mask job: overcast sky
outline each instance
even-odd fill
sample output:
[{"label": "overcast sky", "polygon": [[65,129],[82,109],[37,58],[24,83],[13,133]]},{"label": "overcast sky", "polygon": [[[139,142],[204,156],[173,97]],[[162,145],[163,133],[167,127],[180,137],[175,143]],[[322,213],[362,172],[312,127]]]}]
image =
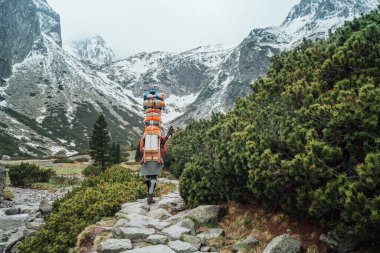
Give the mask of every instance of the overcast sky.
[{"label": "overcast sky", "polygon": [[62,34],[64,42],[81,39],[94,35],[101,35],[114,51],[118,59],[136,53],[144,51],[148,52],[157,50],[174,52],[187,50],[201,45],[205,45],[222,43],[228,45],[235,45],[241,42],[253,28],[258,28],[281,24],[292,7],[301,0],[47,0],[53,9],[61,15]]}]

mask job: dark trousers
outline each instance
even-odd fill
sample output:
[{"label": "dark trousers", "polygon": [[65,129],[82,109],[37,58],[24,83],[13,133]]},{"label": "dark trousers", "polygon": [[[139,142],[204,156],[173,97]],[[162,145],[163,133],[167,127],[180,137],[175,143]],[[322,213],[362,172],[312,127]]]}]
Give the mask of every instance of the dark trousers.
[{"label": "dark trousers", "polygon": [[153,194],[154,192],[157,180],[157,175],[149,175],[145,177],[145,182],[147,186],[147,190],[148,194]]}]

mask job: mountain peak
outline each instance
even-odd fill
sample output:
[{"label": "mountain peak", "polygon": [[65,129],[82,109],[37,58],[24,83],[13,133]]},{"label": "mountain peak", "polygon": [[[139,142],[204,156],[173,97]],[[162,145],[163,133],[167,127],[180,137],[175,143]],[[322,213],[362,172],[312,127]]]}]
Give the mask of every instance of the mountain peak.
[{"label": "mountain peak", "polygon": [[65,46],[65,50],[67,51],[76,58],[80,60],[91,67],[97,67],[106,64],[112,63],[115,59],[115,55],[111,48],[107,44],[103,38],[99,35],[94,35],[96,36],[89,37],[82,40],[74,41]]}]

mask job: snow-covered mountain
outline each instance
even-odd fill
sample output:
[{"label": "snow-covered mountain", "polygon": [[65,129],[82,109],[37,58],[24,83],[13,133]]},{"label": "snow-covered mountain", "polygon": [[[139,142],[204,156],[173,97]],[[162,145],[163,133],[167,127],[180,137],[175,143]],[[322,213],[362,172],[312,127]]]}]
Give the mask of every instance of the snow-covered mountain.
[{"label": "snow-covered mountain", "polygon": [[142,112],[138,104],[134,99],[131,91],[122,88],[116,83],[110,81],[90,68],[62,49],[59,15],[48,6],[45,0],[1,0],[0,5],[0,24],[13,24],[2,26],[0,34],[6,33],[5,37],[0,37],[0,52],[7,57],[6,64],[0,66],[1,79],[0,92],[0,137],[2,144],[6,143],[17,146],[21,152],[36,154],[50,154],[60,152],[71,153],[75,150],[87,148],[88,138],[97,117],[101,112],[106,116],[113,139],[122,143],[134,143],[139,137],[142,132]]},{"label": "snow-covered mountain", "polygon": [[207,117],[214,111],[227,111],[234,105],[236,98],[246,96],[251,92],[250,83],[260,76],[265,76],[269,68],[271,56],[285,50],[291,49],[300,43],[304,37],[311,39],[327,37],[329,31],[341,26],[345,20],[349,20],[373,9],[379,4],[380,0],[303,0],[291,10],[288,16],[280,26],[253,30],[238,46],[226,47],[221,45],[200,47],[180,53],[157,52],[136,54],[125,59],[113,62],[114,54],[100,37],[73,43],[64,50],[62,45],[59,15],[52,10],[44,0],[0,0],[0,150],[11,147],[23,152],[37,154],[48,154],[60,152],[72,153],[73,151],[87,148],[87,138],[98,115],[103,112],[107,118],[114,141],[130,144],[137,141],[142,131],[143,113],[141,109],[141,95],[154,83],[159,84],[161,90],[168,94],[167,101],[167,110],[163,120],[178,125],[184,125],[192,120]]},{"label": "snow-covered mountain", "polygon": [[107,45],[105,41],[101,36],[97,35],[92,37],[77,41],[73,41],[69,43],[64,45],[64,49],[76,58],[80,60],[92,68],[95,68],[105,64],[111,64],[115,59],[115,55],[111,48]]},{"label": "snow-covered mountain", "polygon": [[260,76],[265,76],[270,67],[270,57],[284,50],[288,50],[300,44],[304,38],[311,39],[323,38],[328,35],[329,30],[333,31],[345,22],[376,8],[380,0],[302,0],[292,10],[280,26],[256,29],[252,30],[248,36],[236,47],[211,46],[201,47],[181,53],[169,53],[163,52],[141,53],[122,60],[100,69],[108,78],[120,84],[126,89],[131,90],[136,97],[141,96],[143,90],[149,89],[149,84],[156,83],[169,95],[168,110],[163,118],[170,120],[176,125],[185,125],[192,120],[208,117],[212,112],[225,112],[231,109],[238,97],[244,97],[251,93],[250,84]]},{"label": "snow-covered mountain", "polygon": [[333,31],[342,25],[345,21],[353,19],[376,8],[380,4],[380,0],[301,0],[299,4],[294,6],[287,17],[281,25],[277,27],[270,27],[262,29],[254,29],[250,33],[225,59],[222,63],[215,67],[217,73],[208,84],[203,87],[198,97],[187,109],[183,115],[176,119],[174,123],[179,125],[183,125],[194,119],[200,119],[208,116],[213,112],[226,112],[232,108],[237,98],[246,96],[251,93],[250,84],[260,76],[265,76],[270,66],[270,57],[284,50],[288,50],[300,44],[304,38],[311,39],[324,38],[328,36],[329,31]]}]

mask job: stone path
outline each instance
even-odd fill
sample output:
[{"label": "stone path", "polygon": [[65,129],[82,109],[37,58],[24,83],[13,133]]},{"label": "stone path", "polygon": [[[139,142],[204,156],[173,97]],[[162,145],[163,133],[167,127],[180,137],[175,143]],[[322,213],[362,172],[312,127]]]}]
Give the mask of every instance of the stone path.
[{"label": "stone path", "polygon": [[120,252],[127,253],[176,253],[199,252],[216,252],[216,249],[207,245],[208,240],[221,236],[225,233],[220,229],[210,229],[206,232],[196,234],[195,225],[194,221],[198,222],[211,223],[217,221],[220,213],[220,206],[202,206],[190,211],[186,209],[185,204],[179,193],[177,180],[160,179],[161,182],[173,183],[177,186],[174,191],[160,198],[155,198],[156,203],[150,206],[146,203],[146,199],[142,199],[135,202],[122,204],[122,210],[116,214],[117,220],[111,229],[113,238],[102,241],[97,248],[95,252],[104,253],[116,253]]}]

